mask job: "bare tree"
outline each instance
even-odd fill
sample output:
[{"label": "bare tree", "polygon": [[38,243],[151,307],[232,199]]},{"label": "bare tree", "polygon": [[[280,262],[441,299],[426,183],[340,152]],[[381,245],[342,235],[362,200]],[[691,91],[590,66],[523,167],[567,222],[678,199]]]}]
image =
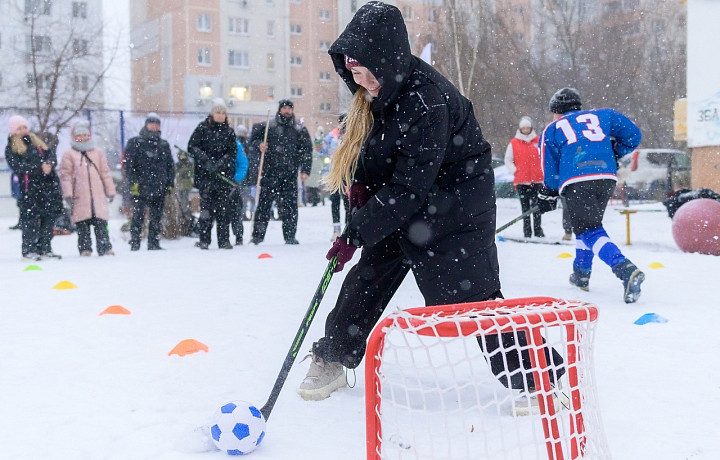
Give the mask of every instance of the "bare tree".
[{"label": "bare tree", "polygon": [[[117,45],[104,46],[102,23],[90,29],[82,27],[86,22],[62,20],[54,20],[51,14],[52,3],[44,0],[29,0],[25,5],[19,30],[26,30],[25,49],[15,53],[20,59],[15,68],[27,69],[24,80],[19,82],[15,105],[31,109],[31,115],[37,119],[38,131],[56,135],[84,110],[101,107],[103,103],[102,84],[117,52]],[[81,10],[79,16],[88,12]]]}]

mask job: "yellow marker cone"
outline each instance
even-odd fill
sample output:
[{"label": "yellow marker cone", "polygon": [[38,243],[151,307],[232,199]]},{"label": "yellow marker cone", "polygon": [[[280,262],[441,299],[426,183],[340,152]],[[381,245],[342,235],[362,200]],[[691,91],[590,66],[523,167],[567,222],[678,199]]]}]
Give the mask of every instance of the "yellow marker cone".
[{"label": "yellow marker cone", "polygon": [[23,270],[26,271],[38,271],[42,270],[39,266],[35,265],[29,265]]},{"label": "yellow marker cone", "polygon": [[571,258],[574,257],[570,254],[565,252],[558,255],[557,258]]},{"label": "yellow marker cone", "polygon": [[649,263],[649,268],[654,269],[664,268],[664,265],[658,262],[654,262],[650,264]]},{"label": "yellow marker cone", "polygon": [[179,356],[183,356],[201,351],[209,352],[209,348],[204,344],[200,342],[193,339],[186,339],[177,344],[168,354],[168,356],[175,354]]},{"label": "yellow marker cone", "polygon": [[78,287],[74,284],[68,281],[61,281],[53,287],[53,289],[64,290],[77,288]]},{"label": "yellow marker cone", "polygon": [[113,314],[130,315],[131,313],[130,311],[119,305],[112,305],[103,310],[100,314],[99,312],[99,316],[107,314]]}]

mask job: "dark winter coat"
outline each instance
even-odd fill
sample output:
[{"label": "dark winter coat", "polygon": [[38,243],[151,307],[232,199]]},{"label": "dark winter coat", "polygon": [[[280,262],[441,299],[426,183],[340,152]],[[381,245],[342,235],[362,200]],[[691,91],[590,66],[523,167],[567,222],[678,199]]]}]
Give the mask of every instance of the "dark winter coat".
[{"label": "dark winter coat", "polygon": [[139,184],[139,195],[143,197],[152,197],[165,196],[174,184],[174,163],[168,142],[160,137],[160,132],[152,132],[143,127],[139,135],[130,139],[127,144],[125,154],[125,173],[130,184]]},{"label": "dark winter coat", "polygon": [[329,50],[336,70],[353,93],[358,89],[350,71],[345,68],[344,54],[354,58],[371,71],[382,87],[371,106],[375,122],[361,152],[355,180],[366,185],[373,197],[364,207],[354,214],[349,225],[349,232],[366,245],[374,245],[396,232],[418,249],[430,249],[440,241],[470,232],[476,232],[470,247],[462,248],[466,255],[488,250],[488,266],[486,279],[499,290],[494,242],[495,214],[494,176],[491,164],[491,148],[474,116],[472,104],[444,77],[429,65],[411,54],[405,24],[398,10],[380,2],[370,2],[361,9]]},{"label": "dark winter coat", "polygon": [[[19,179],[19,190],[18,203],[29,215],[36,215],[55,216],[61,214],[63,209],[59,178],[56,172],[57,158],[54,150],[43,148],[42,143],[34,133],[16,140],[25,144],[26,150],[23,154],[13,149],[13,136],[9,136],[5,152],[5,157],[9,166]],[[42,170],[42,163],[50,163],[54,167],[49,175],[45,175]]]},{"label": "dark winter coat", "polygon": [[235,164],[237,152],[235,133],[226,121],[222,123],[216,123],[210,115],[197,126],[188,143],[188,151],[194,160],[194,181],[195,187],[202,191],[207,188],[216,189],[224,189],[229,193],[233,186],[216,176],[219,172],[233,182],[235,174]]},{"label": "dark winter coat", "polygon": [[[311,171],[312,159],[312,141],[306,128],[295,120],[294,116],[286,119],[277,112],[274,120],[270,121],[267,140],[268,148],[263,158],[262,176],[273,183],[277,180],[296,180],[298,171],[309,175]],[[251,185],[256,184],[261,155],[259,144],[263,142],[266,124],[264,122],[253,125],[249,141],[249,170],[248,175]]]}]

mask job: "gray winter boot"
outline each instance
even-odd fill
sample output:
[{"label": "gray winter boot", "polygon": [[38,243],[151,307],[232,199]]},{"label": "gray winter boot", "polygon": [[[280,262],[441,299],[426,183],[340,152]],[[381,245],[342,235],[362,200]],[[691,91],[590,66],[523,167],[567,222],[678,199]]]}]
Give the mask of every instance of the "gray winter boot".
[{"label": "gray winter boot", "polygon": [[591,271],[587,271],[581,270],[574,266],[574,272],[570,275],[569,282],[584,291],[589,291],[589,282]]},{"label": "gray winter boot", "polygon": [[312,361],[306,377],[298,388],[297,392],[303,399],[319,401],[328,398],[331,393],[347,385],[347,378],[342,364],[337,362],[328,362],[316,355],[312,354]]},{"label": "gray winter boot", "polygon": [[639,299],[641,292],[641,285],[645,279],[645,275],[638,267],[628,260],[626,260],[612,268],[613,273],[623,282],[624,290],[624,299],[625,303],[631,303],[635,302]]}]

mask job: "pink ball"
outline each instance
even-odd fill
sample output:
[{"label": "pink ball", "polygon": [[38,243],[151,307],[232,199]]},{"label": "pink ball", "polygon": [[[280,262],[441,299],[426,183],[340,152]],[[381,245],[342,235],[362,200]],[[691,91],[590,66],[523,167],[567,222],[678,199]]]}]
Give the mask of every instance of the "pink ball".
[{"label": "pink ball", "polygon": [[690,201],[682,205],[675,214],[672,223],[672,231],[675,242],[683,252],[694,252],[712,255],[720,255],[720,202],[712,199],[703,198]]}]

